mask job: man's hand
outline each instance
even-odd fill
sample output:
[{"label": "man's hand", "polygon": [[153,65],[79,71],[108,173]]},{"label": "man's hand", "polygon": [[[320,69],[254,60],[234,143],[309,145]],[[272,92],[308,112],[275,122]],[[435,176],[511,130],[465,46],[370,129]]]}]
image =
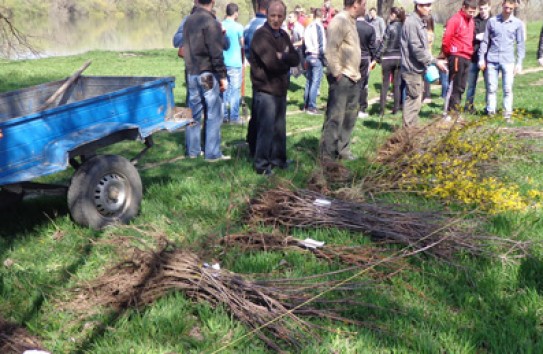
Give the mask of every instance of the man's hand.
[{"label": "man's hand", "polygon": [[521,64],[517,64],[515,67],[514,71],[514,75],[521,74],[522,72],[522,66]]},{"label": "man's hand", "polygon": [[220,78],[219,84],[220,92],[223,93],[227,90],[228,86],[228,82],[226,78],[222,78],[221,80]]},{"label": "man's hand", "polygon": [[542,57],[538,59],[539,64],[542,66],[543,66],[543,57]]},{"label": "man's hand", "polygon": [[369,71],[370,71],[374,70],[377,64],[378,63],[374,60],[370,63],[369,67]]},{"label": "man's hand", "polygon": [[277,55],[278,60],[281,60],[288,55],[289,51],[289,47],[287,46],[286,46],[283,52],[276,52],[276,57]]},{"label": "man's hand", "polygon": [[436,65],[439,70],[444,72],[448,72],[447,62],[446,60],[442,60],[438,59],[437,61],[436,59]]},{"label": "man's hand", "polygon": [[481,71],[485,71],[486,69],[486,62],[484,61],[480,61],[479,64],[479,68]]}]

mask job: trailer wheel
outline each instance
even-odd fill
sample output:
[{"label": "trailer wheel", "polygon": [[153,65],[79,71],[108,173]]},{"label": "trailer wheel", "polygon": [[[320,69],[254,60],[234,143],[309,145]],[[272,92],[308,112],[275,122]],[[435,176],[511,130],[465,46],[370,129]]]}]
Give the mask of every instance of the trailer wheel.
[{"label": "trailer wheel", "polygon": [[99,155],[88,160],[77,170],[72,179],[68,192],[68,206],[73,220],[81,225],[90,227],[94,229],[100,229],[113,224],[126,224],[138,214],[142,197],[142,183],[137,170],[127,159],[116,155]]}]

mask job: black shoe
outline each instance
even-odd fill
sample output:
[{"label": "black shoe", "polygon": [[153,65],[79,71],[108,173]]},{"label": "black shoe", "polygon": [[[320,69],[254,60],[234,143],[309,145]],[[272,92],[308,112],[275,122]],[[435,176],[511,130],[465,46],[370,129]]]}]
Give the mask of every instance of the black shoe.
[{"label": "black shoe", "polygon": [[322,115],[322,112],[321,112],[315,108],[310,108],[305,111],[305,112],[310,115]]},{"label": "black shoe", "polygon": [[274,165],[274,167],[276,167],[280,169],[285,170],[289,169],[289,168],[294,161],[295,160],[290,159],[286,161],[285,162]]},{"label": "black shoe", "polygon": [[257,174],[266,176],[270,176],[273,175],[273,171],[269,168],[262,170],[256,170]]}]

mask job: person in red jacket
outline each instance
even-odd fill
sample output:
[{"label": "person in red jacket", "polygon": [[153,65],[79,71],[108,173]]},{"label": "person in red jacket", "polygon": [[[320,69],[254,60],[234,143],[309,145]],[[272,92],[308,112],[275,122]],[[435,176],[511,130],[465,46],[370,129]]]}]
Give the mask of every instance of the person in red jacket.
[{"label": "person in red jacket", "polygon": [[464,0],[461,9],[449,19],[443,36],[442,45],[442,53],[447,57],[449,73],[449,84],[444,107],[444,118],[449,121],[452,115],[457,115],[460,107],[462,95],[466,87],[468,71],[473,53],[474,22],[473,18],[476,14],[477,10],[477,0]]},{"label": "person in red jacket", "polygon": [[336,13],[335,9],[331,6],[331,0],[324,0],[322,10],[322,22],[325,30],[327,29],[329,24],[335,15]]}]

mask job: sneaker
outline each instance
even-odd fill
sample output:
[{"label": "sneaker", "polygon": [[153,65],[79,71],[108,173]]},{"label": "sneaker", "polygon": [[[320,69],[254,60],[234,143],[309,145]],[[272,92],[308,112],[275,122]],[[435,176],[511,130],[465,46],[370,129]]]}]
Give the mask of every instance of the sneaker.
[{"label": "sneaker", "polygon": [[432,103],[432,99],[430,98],[427,98],[423,99],[422,103],[425,104],[427,104]]},{"label": "sneaker", "polygon": [[197,155],[188,155],[188,158],[191,159],[195,159],[199,157],[204,155],[204,152],[202,151]]},{"label": "sneaker", "polygon": [[221,155],[221,156],[216,158],[210,159],[205,159],[206,162],[215,162],[222,161],[231,160],[231,156],[227,155]]},{"label": "sneaker", "polygon": [[369,115],[369,114],[363,111],[359,111],[358,114],[358,118],[360,119],[364,119],[370,116]]},{"label": "sneaker", "polygon": [[315,108],[310,108],[306,110],[305,113],[311,115],[319,115],[323,114],[317,109]]},{"label": "sneaker", "polygon": [[446,115],[443,115],[443,120],[447,122],[453,121],[452,120],[452,116],[448,114],[444,114]]},{"label": "sneaker", "polygon": [[349,154],[341,155],[338,157],[342,160],[352,161],[357,160],[357,159],[358,158],[351,153],[347,153]]}]

